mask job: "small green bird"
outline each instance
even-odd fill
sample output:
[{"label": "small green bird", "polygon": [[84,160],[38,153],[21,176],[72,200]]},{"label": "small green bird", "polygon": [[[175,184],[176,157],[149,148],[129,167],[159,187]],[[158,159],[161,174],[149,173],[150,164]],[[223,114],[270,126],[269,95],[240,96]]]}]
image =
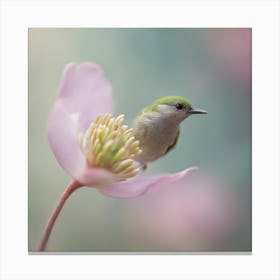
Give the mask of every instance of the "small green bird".
[{"label": "small green bird", "polygon": [[207,114],[207,111],[193,108],[190,102],[185,98],[178,96],[167,96],[157,100],[153,103],[145,108],[135,117],[134,124],[134,137],[139,140],[142,153],[135,158],[135,160],[142,164],[145,169],[147,162],[151,162],[165,155],[173,148],[174,148],[178,140],[180,131],[179,128],[180,123],[192,114]]}]

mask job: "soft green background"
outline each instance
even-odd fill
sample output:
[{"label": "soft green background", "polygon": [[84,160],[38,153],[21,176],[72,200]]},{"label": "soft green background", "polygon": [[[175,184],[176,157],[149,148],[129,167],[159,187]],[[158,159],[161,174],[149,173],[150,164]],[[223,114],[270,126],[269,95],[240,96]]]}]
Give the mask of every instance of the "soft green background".
[{"label": "soft green background", "polygon": [[[251,251],[251,29],[29,29],[29,198],[29,250],[34,251],[47,220],[55,204],[70,180],[70,178],[57,163],[48,145],[46,135],[46,126],[48,114],[56,97],[62,71],[65,65],[70,62],[95,62],[101,66],[112,83],[116,114],[125,113],[126,122],[130,123],[136,113],[157,98],[167,95],[180,95],[189,99],[195,107],[207,110],[210,114],[192,116],[182,124],[180,140],[176,149],[165,157],[149,166],[148,173],[175,172],[196,164],[201,169],[210,171],[227,182],[224,188],[233,188],[237,195],[236,202],[241,209],[242,219],[236,221],[236,229],[217,250],[240,251]],[[67,203],[55,225],[48,248],[54,251],[140,251],[160,249],[165,251],[166,247],[153,246],[153,241],[147,236],[143,239],[135,238],[135,229],[140,236],[142,231],[137,226],[137,212],[134,219],[127,219],[126,213],[133,213],[133,199],[123,200],[107,197],[92,189],[84,188],[74,193]],[[142,202],[144,208],[149,198],[134,199]]]}]

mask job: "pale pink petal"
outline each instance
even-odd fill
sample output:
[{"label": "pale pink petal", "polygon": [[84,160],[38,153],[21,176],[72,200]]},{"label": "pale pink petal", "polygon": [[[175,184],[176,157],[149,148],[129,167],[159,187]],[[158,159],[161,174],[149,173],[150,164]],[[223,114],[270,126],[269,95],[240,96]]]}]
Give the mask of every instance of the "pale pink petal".
[{"label": "pale pink petal", "polygon": [[48,139],[52,150],[57,160],[64,170],[74,178],[90,185],[99,183],[104,176],[104,170],[89,170],[85,157],[82,153],[79,144],[79,134],[85,132],[89,125],[96,117],[99,113],[111,113],[113,101],[111,91],[111,86],[109,82],[105,77],[101,68],[95,64],[87,63],[79,65],[72,63],[66,66],[63,74],[57,99],[49,115],[48,124]]},{"label": "pale pink petal", "polygon": [[97,64],[88,63],[78,64],[70,63],[65,67],[58,95],[58,98],[61,99],[66,109],[71,114],[79,112],[79,132],[85,132],[89,125],[96,117],[99,113],[111,113],[113,108],[112,89],[110,82],[106,78],[101,68]]},{"label": "pale pink petal", "polygon": [[83,170],[83,171],[77,178],[79,182],[85,186],[94,187],[98,188],[103,186],[112,184],[116,182],[118,178],[115,174],[105,169],[101,168],[93,168],[86,166]]},{"label": "pale pink petal", "polygon": [[186,177],[189,173],[197,169],[197,167],[192,167],[180,172],[172,174],[162,174],[151,176],[145,176],[141,174],[135,177],[124,182],[122,182],[111,185],[98,188],[102,193],[113,197],[124,198],[130,198],[135,197],[156,191],[163,187],[176,183],[180,181]]},{"label": "pale pink petal", "polygon": [[80,149],[78,139],[78,113],[69,114],[66,110],[63,103],[58,99],[55,103],[49,115],[47,131],[49,144],[57,160],[63,169],[73,177],[76,178],[83,171],[81,170],[85,165],[85,158]]},{"label": "pale pink petal", "polygon": [[82,153],[79,144],[77,128],[78,126],[78,115],[68,113],[59,98],[55,103],[49,115],[48,124],[48,140],[51,148],[57,160],[63,169],[75,179],[86,186],[98,187],[102,185],[110,184],[117,181],[116,176],[107,170],[99,168],[92,168],[88,166],[85,156]]}]

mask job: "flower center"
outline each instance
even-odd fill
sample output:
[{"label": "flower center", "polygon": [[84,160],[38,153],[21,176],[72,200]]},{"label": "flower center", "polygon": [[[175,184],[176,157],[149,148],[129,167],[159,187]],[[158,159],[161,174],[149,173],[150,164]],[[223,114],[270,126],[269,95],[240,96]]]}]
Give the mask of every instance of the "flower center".
[{"label": "flower center", "polygon": [[139,173],[140,169],[139,167],[135,166],[133,158],[141,153],[141,149],[139,147],[139,141],[134,138],[132,128],[128,129],[128,126],[122,124],[125,115],[121,115],[114,119],[109,113],[104,115],[100,114],[96,118],[90,125],[84,136],[80,136],[80,144],[82,151],[86,157],[89,165],[93,167],[104,168],[116,174],[120,177],[120,182],[134,176]]}]

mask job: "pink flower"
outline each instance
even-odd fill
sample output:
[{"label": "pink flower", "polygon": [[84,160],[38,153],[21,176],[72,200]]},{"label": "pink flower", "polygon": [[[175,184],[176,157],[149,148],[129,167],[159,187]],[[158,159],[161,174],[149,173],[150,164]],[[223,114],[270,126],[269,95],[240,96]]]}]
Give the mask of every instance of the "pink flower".
[{"label": "pink flower", "polygon": [[[121,125],[123,118],[122,116],[115,119],[111,119],[111,115],[113,108],[112,88],[110,83],[104,75],[103,71],[99,66],[90,63],[78,64],[71,63],[66,66],[63,74],[58,96],[49,115],[48,124],[48,138],[50,146],[57,160],[63,169],[71,176],[81,184],[86,186],[95,187],[102,193],[116,197],[135,197],[174,183],[181,180],[191,171],[196,168],[190,168],[178,173],[172,174],[160,174],[152,176],[146,176],[138,173],[137,163],[133,161],[132,155],[139,152],[138,144],[131,135],[132,131]],[[101,152],[96,139],[100,140],[100,137],[104,139],[101,145],[106,151]],[[112,130],[107,138],[103,137],[108,128]],[[97,123],[106,124],[100,129]],[[118,133],[112,131],[118,126]]]}]

